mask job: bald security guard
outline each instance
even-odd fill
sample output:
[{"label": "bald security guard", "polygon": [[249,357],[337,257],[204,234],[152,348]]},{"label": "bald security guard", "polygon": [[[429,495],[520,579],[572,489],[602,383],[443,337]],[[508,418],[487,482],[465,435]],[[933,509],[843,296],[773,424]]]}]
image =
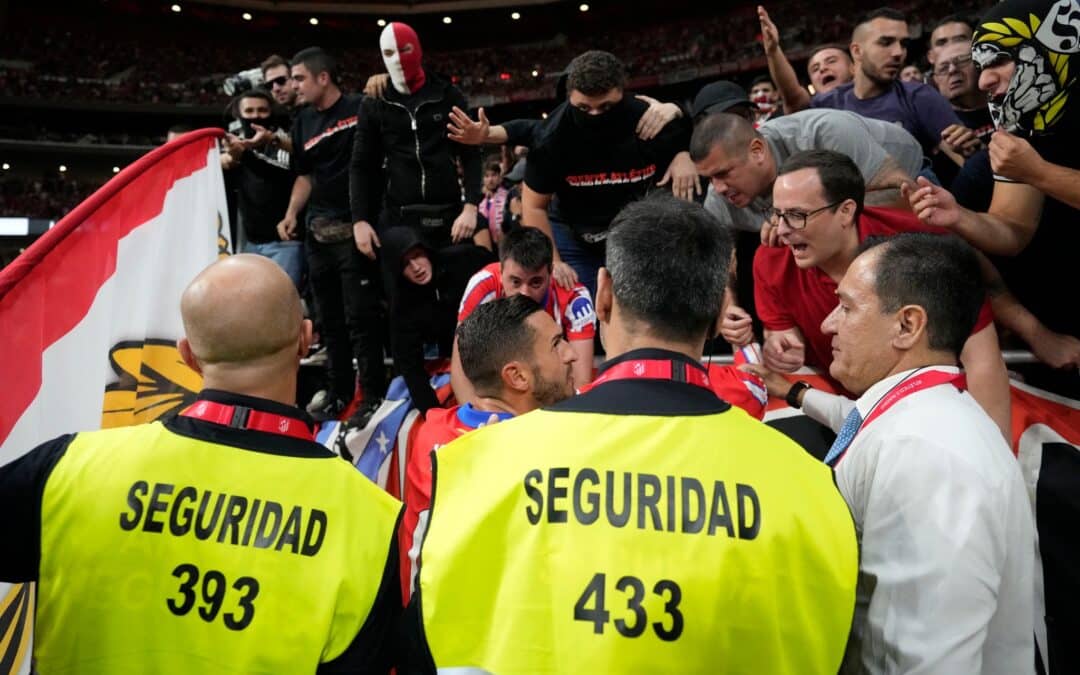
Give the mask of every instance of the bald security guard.
[{"label": "bald security guard", "polygon": [[182,295],[181,310],[186,336],[177,343],[184,362],[203,375],[204,388],[194,405],[163,422],[61,436],[0,469],[1,580],[38,582],[34,656],[41,673],[291,673],[386,672],[399,604],[394,530],[402,505],[312,439],[312,420],[294,405],[298,362],[308,349],[312,331],[292,282],[270,259],[241,254],[215,263],[200,274]]},{"label": "bald security guard", "polygon": [[632,203],[618,214],[607,237],[606,266],[598,276],[597,312],[609,360],[588,392],[458,438],[433,454],[434,483],[429,528],[420,551],[419,584],[406,620],[418,637],[418,673],[467,666],[468,672],[519,673],[696,672],[834,674],[840,665],[853,615],[858,561],[853,521],[828,469],[790,440],[715,396],[700,358],[722,301],[732,245],[724,226],[700,207],[666,196]]}]

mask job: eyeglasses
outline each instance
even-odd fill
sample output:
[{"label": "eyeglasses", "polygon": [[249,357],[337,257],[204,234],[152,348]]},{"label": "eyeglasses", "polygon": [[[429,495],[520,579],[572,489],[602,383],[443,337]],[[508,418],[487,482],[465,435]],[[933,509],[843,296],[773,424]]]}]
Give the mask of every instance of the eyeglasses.
[{"label": "eyeglasses", "polygon": [[934,76],[943,76],[948,74],[952,68],[958,70],[973,62],[973,57],[969,54],[964,54],[949,60],[939,61],[935,66],[933,72]]},{"label": "eyeglasses", "polygon": [[807,212],[796,210],[783,211],[773,208],[768,210],[767,213],[770,219],[774,224],[778,224],[781,219],[792,229],[801,229],[805,228],[808,221],[811,217],[819,213],[828,209],[833,208],[840,204],[846,200],[841,200]]},{"label": "eyeglasses", "polygon": [[289,80],[289,76],[282,75],[282,76],[277,77],[270,80],[267,82],[272,86],[285,86]]}]

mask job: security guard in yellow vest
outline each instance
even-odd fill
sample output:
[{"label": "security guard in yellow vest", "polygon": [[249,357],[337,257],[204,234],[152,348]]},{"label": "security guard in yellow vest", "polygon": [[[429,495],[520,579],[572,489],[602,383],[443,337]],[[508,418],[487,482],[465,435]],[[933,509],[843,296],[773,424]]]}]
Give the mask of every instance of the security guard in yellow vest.
[{"label": "security guard in yellow vest", "polygon": [[195,403],[172,419],[138,426],[63,436],[0,468],[0,580],[38,582],[34,656],[41,673],[292,673],[386,671],[395,655],[390,651],[399,618],[395,529],[402,505],[313,440],[311,420],[294,406],[297,367],[311,340],[311,322],[303,320],[299,299],[290,279],[269,259],[243,254],[216,263],[200,274],[184,293],[181,304],[186,336],[177,343],[183,361],[203,375],[205,388]]},{"label": "security guard in yellow vest", "polygon": [[608,235],[606,268],[600,270],[596,307],[609,360],[587,392],[552,406],[466,435],[433,453],[434,489],[428,530],[420,555],[419,587],[408,616],[421,651],[411,669],[419,672],[458,667],[489,673],[677,673],[833,674],[841,662],[853,615],[858,559],[853,522],[828,470],[790,440],[715,396],[699,360],[713,319],[719,311],[731,252],[731,240],[719,222],[698,207],[666,197],[631,204],[618,215]]}]

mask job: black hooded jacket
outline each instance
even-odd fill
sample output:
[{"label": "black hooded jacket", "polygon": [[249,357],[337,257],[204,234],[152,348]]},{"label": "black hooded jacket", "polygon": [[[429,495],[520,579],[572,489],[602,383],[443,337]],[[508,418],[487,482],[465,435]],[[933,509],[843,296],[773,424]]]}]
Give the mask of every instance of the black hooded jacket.
[{"label": "black hooded jacket", "polygon": [[[392,356],[396,371],[404,377],[414,404],[422,413],[440,405],[431,386],[424,365],[424,344],[438,344],[440,356],[449,356],[453,342],[458,306],[469,278],[483,266],[493,261],[494,257],[488,250],[470,243],[452,246],[436,252],[430,251],[422,242],[416,230],[410,227],[392,227],[382,237],[382,252],[385,262],[387,294],[390,302],[389,321]],[[423,248],[432,264],[432,280],[422,286],[412,283],[403,276],[403,261],[405,254],[415,247]]]},{"label": "black hooded jacket", "polygon": [[404,95],[390,87],[382,99],[364,97],[354,140],[350,170],[350,203],[354,222],[363,220],[375,225],[373,220],[377,206],[369,196],[366,178],[386,166],[386,206],[391,208],[417,204],[440,205],[461,205],[461,190],[455,161],[460,159],[464,172],[465,202],[476,205],[481,199],[482,162],[479,148],[458,144],[448,139],[446,128],[452,106],[466,109],[466,101],[460,91],[447,81],[429,73],[424,86],[414,94]]}]

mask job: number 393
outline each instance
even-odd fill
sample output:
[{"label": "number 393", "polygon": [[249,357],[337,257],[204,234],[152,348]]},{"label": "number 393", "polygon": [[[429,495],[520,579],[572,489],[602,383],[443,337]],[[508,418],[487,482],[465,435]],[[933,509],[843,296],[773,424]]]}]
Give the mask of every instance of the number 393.
[{"label": "number 393", "polygon": [[[646,609],[642,604],[645,597],[645,585],[639,578],[632,576],[622,576],[614,585],[614,589],[626,595],[626,608],[632,615],[631,619],[618,618],[612,622],[617,632],[624,637],[635,638],[641,636],[649,625]],[[573,620],[593,623],[593,633],[602,634],[611,614],[606,608],[606,574],[597,572],[592,578],[575,604]],[[664,599],[664,617],[660,620],[652,622],[652,627],[657,636],[663,641],[676,641],[682,633],[684,625],[684,617],[679,607],[682,597],[681,589],[676,582],[665,579],[657,582],[652,589],[652,593]]]},{"label": "number 393", "polygon": [[[203,600],[198,609],[199,616],[208,623],[213,622],[221,610],[229,589],[224,573],[214,570],[207,570],[202,576],[197,566],[190,564],[180,564],[173,570],[172,575],[180,580],[179,597],[167,599],[166,603],[170,611],[177,616],[183,616],[189,613],[199,599]],[[254,601],[260,590],[258,581],[251,577],[246,576],[237,578],[230,587],[238,592],[235,611],[226,612],[222,617],[224,625],[229,629],[239,631],[247,627],[254,617]],[[198,595],[196,591],[197,585],[199,589]]]}]

